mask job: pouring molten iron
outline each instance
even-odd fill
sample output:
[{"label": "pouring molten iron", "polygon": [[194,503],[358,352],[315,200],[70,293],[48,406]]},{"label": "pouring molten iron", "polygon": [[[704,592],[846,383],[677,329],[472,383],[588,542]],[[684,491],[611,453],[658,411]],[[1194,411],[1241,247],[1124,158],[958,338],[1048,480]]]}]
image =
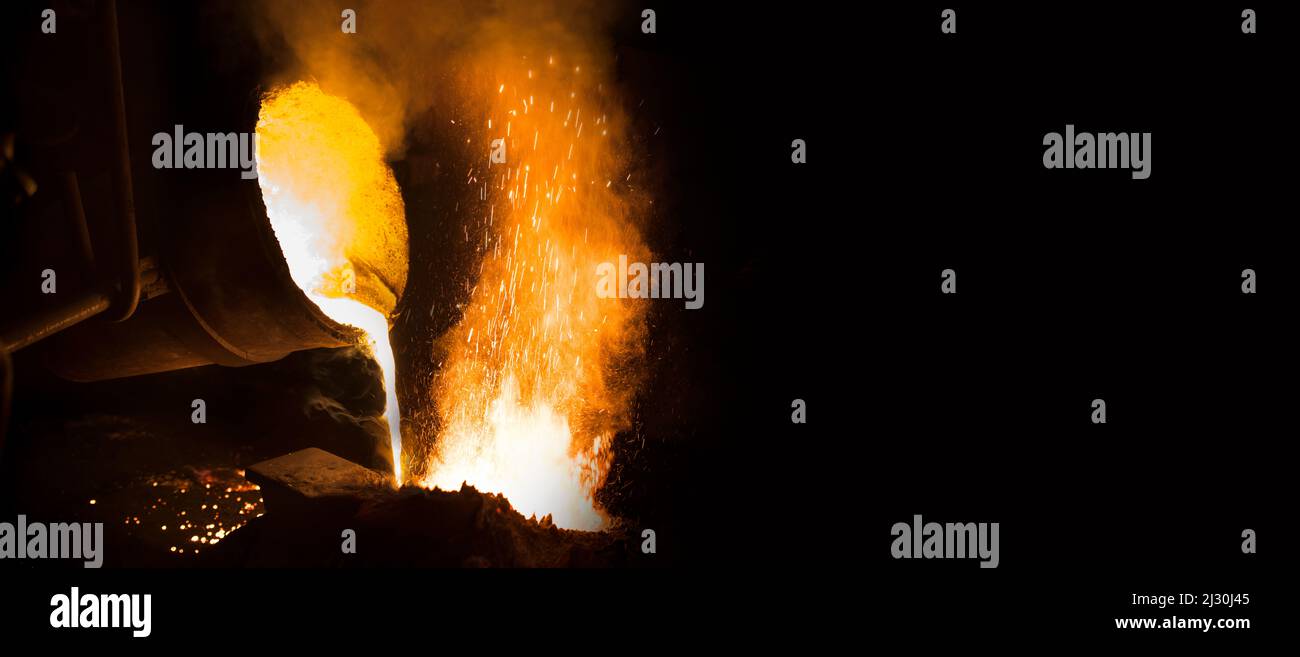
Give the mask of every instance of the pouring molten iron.
[{"label": "pouring molten iron", "polygon": [[[461,94],[486,109],[468,146],[483,150],[465,176],[480,204],[469,209],[464,234],[479,259],[464,286],[470,293],[459,323],[437,341],[431,401],[437,412],[438,435],[427,459],[414,459],[403,474],[393,356],[387,337],[387,319],[405,282],[407,238],[401,196],[375,135],[352,105],[305,82],[266,95],[257,129],[259,178],[269,216],[297,284],[330,318],[357,328],[383,371],[396,482],[456,491],[464,482],[483,491],[503,494],[524,516],[548,517],[562,529],[601,530],[610,520],[595,498],[611,467],[614,433],[628,427],[631,401],[638,379],[635,368],[621,366],[641,352],[644,335],[644,307],[634,301],[596,297],[596,265],[623,255],[644,259],[649,254],[629,221],[622,114],[606,95],[599,78],[579,65],[560,65],[553,56],[531,65],[514,54],[484,58],[465,80]],[[505,147],[506,162],[493,161],[489,154],[496,143]]]},{"label": "pouring molten iron", "polygon": [[270,92],[263,100],[256,129],[258,178],[268,216],[295,283],[328,318],[360,330],[360,344],[380,364],[386,396],[385,416],[388,424],[396,483],[402,482],[400,412],[396,393],[395,364],[388,333],[388,317],[396,307],[397,291],[404,289],[407,273],[407,234],[403,202],[391,169],[385,164],[379,140],[355,108],[345,100],[325,93],[316,85],[302,82]]}]

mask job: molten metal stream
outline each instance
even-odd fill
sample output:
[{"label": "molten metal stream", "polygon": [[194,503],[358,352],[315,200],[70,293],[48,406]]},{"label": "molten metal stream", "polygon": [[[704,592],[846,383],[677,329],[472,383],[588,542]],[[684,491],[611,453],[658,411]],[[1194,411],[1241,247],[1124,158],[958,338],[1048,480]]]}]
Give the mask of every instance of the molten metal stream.
[{"label": "molten metal stream", "polygon": [[330,318],[364,333],[362,344],[381,367],[386,397],[385,415],[389,428],[395,483],[402,484],[402,446],[393,354],[389,338],[387,316],[397,302],[392,287],[405,285],[407,247],[404,208],[393,174],[383,160],[383,151],[375,134],[348,100],[326,94],[317,85],[302,82],[270,92],[263,100],[256,131],[258,176],[268,216],[295,283]]},{"label": "molten metal stream", "polygon": [[390,339],[388,321],[384,314],[358,301],[347,298],[335,298],[309,293],[308,297],[330,318],[340,323],[355,327],[363,332],[365,341],[363,345],[380,367],[386,396],[385,415],[389,430],[395,481],[400,486],[403,474],[401,465],[402,443],[400,431],[400,410],[396,394],[396,367]]}]

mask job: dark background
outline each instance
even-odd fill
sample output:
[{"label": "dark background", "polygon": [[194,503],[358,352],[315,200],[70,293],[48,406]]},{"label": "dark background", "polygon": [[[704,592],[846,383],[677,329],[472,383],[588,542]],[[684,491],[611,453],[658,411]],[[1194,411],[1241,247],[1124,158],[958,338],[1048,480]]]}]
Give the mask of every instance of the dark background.
[{"label": "dark background", "polygon": [[[629,625],[799,639],[805,649],[844,630],[860,638],[1091,636],[1128,641],[1231,640],[1260,636],[1286,621],[1293,546],[1290,524],[1295,348],[1293,203],[1294,153],[1294,8],[1256,4],[1260,33],[1243,36],[1238,4],[1161,8],[1097,3],[1031,8],[958,5],[958,35],[939,34],[939,6],[852,7],[833,3],[773,6],[657,4],[659,34],[640,35],[640,7],[629,6],[613,36],[627,98],[646,101],[634,114],[647,158],[665,177],[646,238],[658,260],[706,262],[706,304],[696,312],[665,301],[653,309],[652,377],[638,401],[638,426],[621,440],[612,508],[657,530],[666,573],[471,576],[405,572],[413,590],[447,590],[473,608],[505,596],[531,601],[548,619],[595,606],[615,629]],[[224,116],[247,99],[261,63],[240,59],[232,66],[188,29],[205,10],[122,4],[147,16],[129,47],[155,50],[159,88],[141,90],[156,121],[204,131],[202,116]],[[972,561],[892,560],[889,527],[920,513],[930,522],[1000,522],[1001,565],[984,571]],[[1151,178],[1138,181],[1123,170],[1044,170],[1041,137],[1068,124],[1087,132],[1152,132]],[[249,416],[279,407],[261,394],[295,378],[289,362],[215,374],[179,373],[122,385],[162,390],[218,382],[232,400],[260,403]],[[30,418],[129,403],[142,395],[77,391],[41,379],[20,390],[16,414]],[[1112,618],[1177,616],[1252,618],[1255,630],[1204,636],[1158,630],[1118,634]],[[239,587],[378,597],[386,590],[361,574],[317,576],[276,573]],[[1246,609],[1142,609],[1127,605],[1131,593],[1251,593]],[[196,571],[163,582],[136,571],[141,590],[206,588],[213,575]],[[421,190],[397,162],[411,217],[449,201]],[[305,439],[286,434],[235,453],[250,463]],[[397,348],[417,355],[435,327],[398,327]],[[457,264],[413,243],[413,265],[435,275]],[[455,297],[437,286],[413,287],[404,304]],[[294,619],[360,613],[312,607],[283,610]],[[10,449],[29,450],[15,421],[4,468],[21,472]],[[1257,296],[1240,294],[1240,271],[1249,266],[1260,276]],[[1259,533],[1259,554],[1242,555],[1240,533],[1247,526]],[[939,271],[958,271],[958,295],[939,294]],[[793,398],[808,401],[808,425],[789,423]],[[808,164],[789,163],[793,138],[808,140]],[[1107,400],[1108,424],[1090,424],[1091,399]],[[235,596],[218,592],[193,604],[207,613]],[[189,622],[155,610],[155,632]],[[409,157],[438,155],[434,142]]]}]

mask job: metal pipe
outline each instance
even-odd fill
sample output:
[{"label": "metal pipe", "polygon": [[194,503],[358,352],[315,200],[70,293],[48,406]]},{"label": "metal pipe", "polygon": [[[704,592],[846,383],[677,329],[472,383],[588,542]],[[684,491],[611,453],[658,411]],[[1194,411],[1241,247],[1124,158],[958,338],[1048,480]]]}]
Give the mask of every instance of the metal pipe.
[{"label": "metal pipe", "polygon": [[108,310],[114,297],[115,287],[106,285],[79,294],[63,305],[36,313],[4,328],[0,336],[0,350],[14,352]]},{"label": "metal pipe", "polygon": [[[133,315],[140,302],[142,283],[130,161],[116,4],[114,0],[104,2],[104,43],[106,48],[116,146],[112,175],[116,194],[119,236],[118,251],[114,268],[115,283],[95,285],[65,304],[36,313],[0,330],[0,347],[14,352],[112,308],[114,321],[124,321]],[[94,280],[94,254],[75,172],[67,172],[63,178],[65,210],[77,239],[80,258],[87,267],[86,280]]]},{"label": "metal pipe", "polygon": [[116,157],[113,169],[114,186],[118,192],[117,199],[120,236],[119,251],[115,272],[120,285],[112,317],[116,321],[126,320],[135,312],[140,298],[140,274],[138,244],[129,151],[119,34],[115,0],[106,0],[105,5],[104,29],[112,97],[112,110],[115,116]]}]

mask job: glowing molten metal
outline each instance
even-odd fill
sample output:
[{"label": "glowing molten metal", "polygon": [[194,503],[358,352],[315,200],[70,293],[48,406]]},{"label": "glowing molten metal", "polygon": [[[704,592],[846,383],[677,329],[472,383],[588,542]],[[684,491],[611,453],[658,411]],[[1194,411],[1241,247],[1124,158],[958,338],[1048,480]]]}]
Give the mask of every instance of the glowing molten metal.
[{"label": "glowing molten metal", "polygon": [[402,483],[400,412],[396,395],[395,364],[388,333],[388,316],[396,306],[396,296],[404,287],[407,274],[407,236],[403,202],[376,135],[349,101],[327,94],[314,84],[302,82],[267,93],[263,100],[256,129],[258,178],[268,216],[295,283],[329,318],[362,331],[362,343],[381,367],[386,395],[385,417],[388,422],[396,483]]}]

